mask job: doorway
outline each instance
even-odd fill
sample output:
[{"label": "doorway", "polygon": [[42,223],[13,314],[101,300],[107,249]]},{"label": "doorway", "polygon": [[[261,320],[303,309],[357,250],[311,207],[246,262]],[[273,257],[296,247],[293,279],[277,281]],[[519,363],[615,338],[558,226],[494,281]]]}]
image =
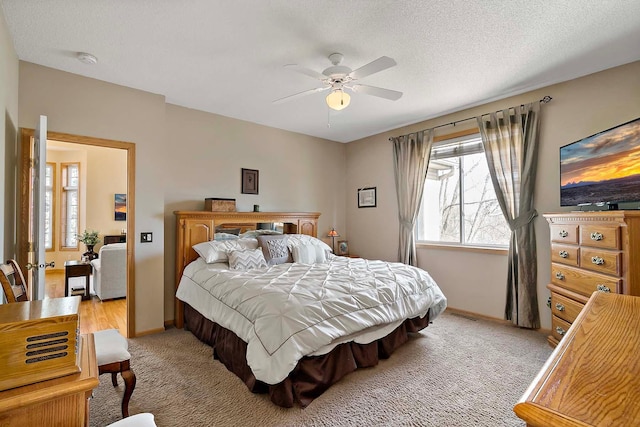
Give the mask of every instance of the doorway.
[{"label": "doorway", "polygon": [[[123,228],[127,236],[135,236],[135,144],[126,142],[54,132],[47,132],[47,140],[65,143],[122,150],[126,152],[126,193],[127,200],[126,227]],[[29,247],[30,177],[30,160],[32,141],[34,129],[20,129],[20,147],[19,151],[20,161],[19,167],[20,191],[18,195],[19,213],[19,220],[17,226],[17,251],[18,263],[22,266],[26,265]],[[135,271],[134,242],[132,239],[130,244],[126,244],[126,277],[126,337],[135,337]]]}]

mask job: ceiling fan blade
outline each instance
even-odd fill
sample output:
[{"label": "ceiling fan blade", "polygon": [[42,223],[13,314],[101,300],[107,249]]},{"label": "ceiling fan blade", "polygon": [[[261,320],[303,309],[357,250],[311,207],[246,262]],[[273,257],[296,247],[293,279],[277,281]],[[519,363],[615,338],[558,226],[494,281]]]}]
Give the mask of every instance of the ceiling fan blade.
[{"label": "ceiling fan blade", "polygon": [[276,104],[280,104],[287,101],[308,95],[314,93],[325,91],[330,89],[330,87],[324,87],[320,88],[316,88],[308,90],[291,95],[275,100],[271,103]]},{"label": "ceiling fan blade", "polygon": [[403,94],[402,92],[371,86],[359,84],[349,86],[349,88],[358,93],[363,93],[395,101],[401,98]]},{"label": "ceiling fan blade", "polygon": [[398,64],[395,60],[386,56],[383,56],[351,72],[349,75],[352,79],[356,80],[378,72],[392,67]]},{"label": "ceiling fan blade", "polygon": [[284,67],[316,79],[323,81],[327,79],[327,76],[324,75],[316,71],[303,67],[300,66],[296,64],[289,64],[284,66]]}]

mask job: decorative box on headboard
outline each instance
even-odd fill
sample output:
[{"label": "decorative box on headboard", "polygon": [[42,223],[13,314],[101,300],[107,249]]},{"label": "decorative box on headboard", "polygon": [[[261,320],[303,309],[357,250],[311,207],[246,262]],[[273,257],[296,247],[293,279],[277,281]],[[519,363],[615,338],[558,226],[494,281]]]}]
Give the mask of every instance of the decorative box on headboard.
[{"label": "decorative box on headboard", "polygon": [[79,340],[78,336],[79,328],[78,312],[81,296],[59,298],[51,298],[42,300],[0,304],[0,391],[80,372],[80,363],[78,350]]},{"label": "decorative box on headboard", "polygon": [[205,198],[205,211],[220,212],[236,212],[236,199],[214,198]]}]

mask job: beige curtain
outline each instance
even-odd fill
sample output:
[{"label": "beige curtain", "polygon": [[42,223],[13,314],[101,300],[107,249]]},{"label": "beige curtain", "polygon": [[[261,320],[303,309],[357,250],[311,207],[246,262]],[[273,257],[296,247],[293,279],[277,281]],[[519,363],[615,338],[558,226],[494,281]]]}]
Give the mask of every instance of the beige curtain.
[{"label": "beige curtain", "polygon": [[478,117],[477,120],[482,138],[491,177],[498,201],[511,230],[509,253],[507,288],[507,298],[504,317],[516,325],[528,328],[540,328],[537,293],[537,261],[535,231],[533,220],[537,215],[533,202],[536,174],[538,146],[540,106],[537,102]]},{"label": "beige curtain", "polygon": [[399,233],[399,249],[398,253],[399,261],[409,265],[417,266],[414,230],[422,199],[433,139],[433,129],[423,131],[403,136],[392,138],[394,166],[400,228]]}]

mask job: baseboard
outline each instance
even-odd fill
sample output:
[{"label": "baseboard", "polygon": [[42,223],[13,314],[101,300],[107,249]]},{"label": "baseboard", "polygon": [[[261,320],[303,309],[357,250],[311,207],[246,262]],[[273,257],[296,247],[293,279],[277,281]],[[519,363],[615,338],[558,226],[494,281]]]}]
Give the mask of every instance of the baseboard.
[{"label": "baseboard", "polygon": [[[501,324],[515,326],[511,321],[507,320],[484,315],[477,313],[459,309],[447,306],[446,311],[447,311],[457,315],[472,319],[479,319]],[[550,335],[551,331],[543,328],[535,330],[535,331],[545,335]]]},{"label": "baseboard", "polygon": [[163,328],[152,329],[150,330],[140,332],[136,332],[135,337],[139,337],[158,333],[166,331],[165,330],[164,326]]},{"label": "baseboard", "polygon": [[174,319],[169,319],[171,320],[165,320],[164,324],[165,328],[166,329],[174,326]]}]

